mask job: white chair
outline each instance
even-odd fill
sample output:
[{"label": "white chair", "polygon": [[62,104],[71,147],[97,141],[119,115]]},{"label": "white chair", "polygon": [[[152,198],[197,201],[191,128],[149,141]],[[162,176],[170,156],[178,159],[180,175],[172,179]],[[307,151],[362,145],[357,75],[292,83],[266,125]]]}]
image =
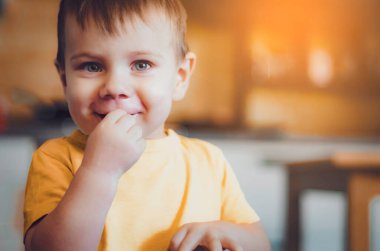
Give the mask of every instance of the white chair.
[{"label": "white chair", "polygon": [[0,250],[10,250],[19,251],[24,250],[23,239],[23,215],[22,211],[25,185],[31,158],[36,146],[36,145],[33,139],[29,137],[9,136],[0,136]]},{"label": "white chair", "polygon": [[378,196],[373,199],[372,199],[370,207],[370,231],[371,251],[380,251],[380,200],[380,196]]}]

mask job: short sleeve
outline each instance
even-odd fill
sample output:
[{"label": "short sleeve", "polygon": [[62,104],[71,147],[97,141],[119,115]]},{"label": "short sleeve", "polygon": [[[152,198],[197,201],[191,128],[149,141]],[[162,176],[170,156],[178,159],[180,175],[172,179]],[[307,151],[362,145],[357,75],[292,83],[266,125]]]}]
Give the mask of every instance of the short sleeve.
[{"label": "short sleeve", "polygon": [[46,151],[49,147],[42,147],[35,152],[32,159],[29,171],[26,187],[24,205],[24,235],[33,223],[42,217],[50,213],[57,205],[61,200],[70,183],[73,178],[73,174],[70,168],[70,161],[64,157],[64,152],[56,156],[55,151],[51,152]]},{"label": "short sleeve", "polygon": [[257,214],[249,204],[246,199],[241,189],[238,181],[232,169],[226,160],[224,166],[224,172],[222,182],[222,209],[221,216],[222,220],[229,221],[237,223],[252,223],[256,222],[260,220]]}]

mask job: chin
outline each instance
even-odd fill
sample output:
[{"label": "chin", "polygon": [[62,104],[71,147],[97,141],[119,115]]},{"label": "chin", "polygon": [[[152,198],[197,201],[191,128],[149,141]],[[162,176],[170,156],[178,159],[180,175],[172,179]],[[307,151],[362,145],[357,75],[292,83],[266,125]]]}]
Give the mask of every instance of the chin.
[{"label": "chin", "polygon": [[78,123],[78,122],[74,120],[74,121],[76,125],[83,134],[87,135],[91,134],[91,133],[96,127],[98,123],[94,124],[94,122],[92,121],[83,121],[80,123]]}]

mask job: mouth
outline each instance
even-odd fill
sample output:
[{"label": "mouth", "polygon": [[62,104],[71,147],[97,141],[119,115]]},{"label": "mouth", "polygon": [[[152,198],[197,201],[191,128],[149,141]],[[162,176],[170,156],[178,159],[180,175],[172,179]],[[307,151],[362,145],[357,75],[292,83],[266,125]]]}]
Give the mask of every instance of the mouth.
[{"label": "mouth", "polygon": [[102,114],[94,112],[94,114],[97,118],[104,119],[107,114]]},{"label": "mouth", "polygon": [[[101,113],[94,112],[94,115],[98,118],[102,120],[103,119],[107,116],[108,113],[103,114]],[[137,112],[137,113],[130,114],[128,115],[135,116],[141,114],[141,112]]]}]

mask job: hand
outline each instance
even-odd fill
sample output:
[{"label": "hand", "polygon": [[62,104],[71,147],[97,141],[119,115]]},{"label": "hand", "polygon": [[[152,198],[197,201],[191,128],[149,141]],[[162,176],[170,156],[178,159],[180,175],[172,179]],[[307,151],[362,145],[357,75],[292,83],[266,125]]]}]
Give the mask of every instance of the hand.
[{"label": "hand", "polygon": [[142,136],[142,130],[136,123],[136,118],[128,114],[122,110],[116,110],[109,113],[97,126],[89,136],[84,154],[85,155],[81,166],[107,174],[120,176],[130,168],[139,158],[142,154],[145,147],[145,142]]},{"label": "hand", "polygon": [[218,221],[213,222],[193,223],[186,224],[180,228],[176,235],[173,238],[171,242],[170,251],[188,251],[199,250],[222,251],[227,249],[234,251],[243,251],[242,247],[238,243],[238,239],[233,237],[235,237],[233,233],[235,227],[233,223]]}]

